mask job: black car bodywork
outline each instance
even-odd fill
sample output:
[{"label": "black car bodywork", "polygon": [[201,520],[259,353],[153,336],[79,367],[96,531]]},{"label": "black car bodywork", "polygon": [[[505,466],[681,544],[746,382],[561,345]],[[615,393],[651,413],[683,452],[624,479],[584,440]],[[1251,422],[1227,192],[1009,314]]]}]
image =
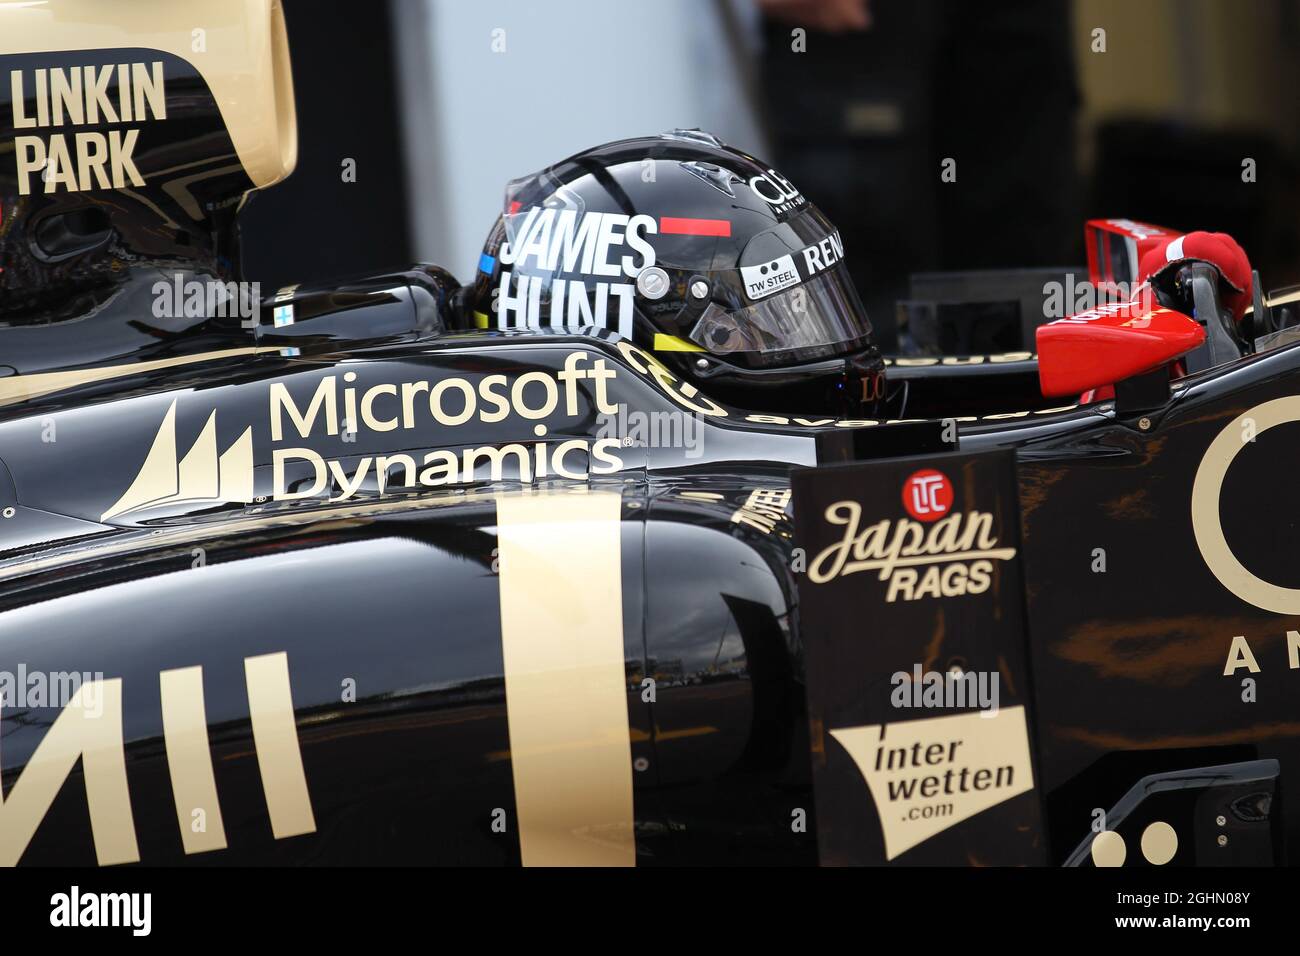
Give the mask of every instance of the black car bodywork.
[{"label": "black car bodywork", "polygon": [[[330,311],[296,324],[299,345],[234,345],[161,368],[114,366],[112,378],[9,404],[0,414],[3,597],[0,630],[6,670],[95,675],[107,706],[121,706],[120,737],[55,736],[67,710],[5,707],[6,845],[11,861],[83,863],[102,862],[529,862],[813,862],[818,857],[790,490],[792,469],[845,459],[896,432],[925,442],[910,424],[801,420],[735,412],[692,394],[643,352],[603,334],[447,333],[397,293],[384,308],[412,320],[387,343],[357,322],[358,349],[309,331],[343,319]],[[959,422],[960,450],[1015,449],[1028,583],[1028,636],[1038,784],[1046,821],[1036,843],[1044,862],[1061,863],[1088,835],[1094,807],[1108,808],[1147,775],[1273,759],[1283,779],[1298,760],[1288,716],[1287,618],[1246,605],[1213,579],[1192,541],[1189,491],[1207,444],[1242,412],[1294,391],[1296,351],[1290,347],[1181,383],[1143,429],[1109,403]],[[1267,566],[1290,524],[1258,534],[1251,495],[1294,454],[1284,426],[1250,446],[1223,491],[1224,520],[1254,566]],[[492,375],[521,398],[499,421],[443,425],[416,403],[410,427],[398,427],[403,383],[468,382],[439,396],[475,394]],[[616,652],[617,666],[587,673],[582,640],[551,649],[552,675],[511,674],[511,644],[564,620]],[[577,690],[614,675],[626,712],[613,755],[604,749],[608,706],[566,698],[539,704],[529,679]],[[976,666],[1002,639],[956,628],[912,642],[918,660]],[[521,447],[455,484],[420,484],[425,454]],[[545,529],[531,558],[503,551],[503,521],[541,520],[567,498],[600,505]],[[199,485],[243,435],[252,445],[248,500],[223,500],[221,485]],[[1240,824],[1270,833],[1251,861],[1282,859],[1283,813],[1271,787]],[[1245,705],[1223,667],[1236,634],[1245,635],[1258,659],[1258,702]],[[535,752],[521,771],[510,739],[513,700],[542,737],[553,719],[557,753]],[[565,369],[604,367],[606,414],[592,379],[575,380],[571,409],[559,393],[547,418],[533,417]],[[198,667],[207,740],[187,734],[177,672]],[[161,442],[173,486],[123,502]],[[185,842],[200,810],[212,834],[214,813],[196,794],[216,794],[221,840]],[[865,603],[840,609],[867,641],[883,607]],[[261,708],[292,708],[294,735],[257,728]],[[519,475],[538,447],[550,448],[550,475]],[[591,449],[607,432],[621,467],[609,469]],[[287,674],[268,692],[250,660]],[[538,602],[533,623],[508,618],[517,602]],[[120,748],[125,770],[80,748]],[[1089,572],[1094,542],[1110,555],[1105,574]],[[621,633],[603,633],[590,614],[621,620]],[[560,466],[577,477],[555,477],[554,449],[570,441]],[[669,424],[699,433],[659,443]],[[373,466],[381,455],[388,480],[381,492]],[[631,800],[592,792],[599,781]],[[303,462],[326,462],[323,483]]]},{"label": "black car bodywork", "polygon": [[[234,218],[248,188],[269,185],[292,167],[292,90],[284,107],[283,23],[273,0],[253,26],[210,2],[213,34],[261,42],[214,44],[202,71],[176,52],[117,47],[121,31],[80,0],[65,0],[60,18],[44,5],[7,6],[1,67],[34,92],[37,71],[140,77],[166,104],[137,112],[139,188],[103,191],[93,216],[80,217],[85,190],[47,188],[0,170],[0,676],[0,864],[234,864],[1115,863],[1094,836],[1118,833],[1130,863],[1281,863],[1300,850],[1300,823],[1284,804],[1300,766],[1300,728],[1290,703],[1300,652],[1293,494],[1300,353],[1291,344],[1093,404],[1052,406],[1034,393],[1033,355],[894,359],[890,379],[917,389],[903,421],[745,412],[719,403],[630,342],[605,331],[450,331],[446,319],[456,283],[436,266],[271,295],[252,316],[180,308],[189,288],[235,281]],[[928,829],[902,837],[835,735],[844,730],[915,735],[911,763],[946,760],[922,729],[973,710],[899,719],[889,708],[891,676],[913,669],[1000,674],[1018,734],[1008,799],[980,805],[909,807]],[[852,502],[874,524],[906,529],[899,481],[917,469],[949,470],[960,512],[995,515],[997,556],[979,590],[951,568],[985,560],[935,544],[949,593],[886,592],[875,574],[812,581],[809,571],[835,536],[815,504]],[[162,3],[131,8],[156,44],[188,45],[190,16]],[[40,108],[0,101],[1,138],[84,135],[21,124]],[[975,715],[960,744],[987,751],[997,722]],[[249,98],[261,69],[280,78],[279,93]],[[272,49],[263,63],[224,62],[247,49]]]}]

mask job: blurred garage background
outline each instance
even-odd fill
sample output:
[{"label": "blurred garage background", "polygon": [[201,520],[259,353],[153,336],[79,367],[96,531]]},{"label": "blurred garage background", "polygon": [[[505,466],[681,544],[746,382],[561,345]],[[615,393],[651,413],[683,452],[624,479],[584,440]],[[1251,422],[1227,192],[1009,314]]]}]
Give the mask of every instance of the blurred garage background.
[{"label": "blurred garage background", "polygon": [[[250,203],[244,227],[246,273],[267,287],[382,269],[417,260],[438,262],[467,282],[508,181],[600,141],[697,125],[773,163],[840,226],[860,291],[874,319],[887,328],[895,300],[907,297],[910,272],[1082,264],[1082,220],[1123,215],[1177,228],[1228,231],[1243,244],[1269,288],[1300,282],[1300,56],[1300,0],[669,0],[612,3],[607,0],[284,0],[294,64],[301,153],[295,176]],[[940,178],[946,159],[955,160],[955,183]],[[347,160],[355,161],[355,181],[344,181]]]}]

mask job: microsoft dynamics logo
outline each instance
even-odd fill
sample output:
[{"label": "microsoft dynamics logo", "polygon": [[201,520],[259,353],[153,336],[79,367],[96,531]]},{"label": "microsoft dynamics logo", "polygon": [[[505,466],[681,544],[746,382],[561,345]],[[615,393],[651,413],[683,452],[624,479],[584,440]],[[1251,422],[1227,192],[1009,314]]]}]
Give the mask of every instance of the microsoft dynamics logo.
[{"label": "microsoft dynamics logo", "polygon": [[212,412],[198,438],[182,458],[178,457],[175,429],[176,400],[174,400],[162,422],[139,473],[121,498],[100,517],[102,521],[165,504],[182,503],[200,503],[251,502],[254,496],[253,482],[252,427],[247,428],[225,452],[218,454],[216,435],[216,411]]}]

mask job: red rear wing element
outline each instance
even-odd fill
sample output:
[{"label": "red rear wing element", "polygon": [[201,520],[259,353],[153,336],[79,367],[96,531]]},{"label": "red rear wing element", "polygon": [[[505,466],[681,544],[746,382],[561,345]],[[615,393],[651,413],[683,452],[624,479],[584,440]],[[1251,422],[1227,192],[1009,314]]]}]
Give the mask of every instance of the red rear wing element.
[{"label": "red rear wing element", "polygon": [[1036,332],[1041,389],[1045,396],[1075,395],[1159,368],[1199,346],[1206,339],[1203,328],[1186,315],[1160,306],[1145,307],[1136,299],[1131,302],[1108,305],[1067,317],[1039,327]]},{"label": "red rear wing element", "polygon": [[1146,252],[1181,234],[1172,230],[1146,223],[1125,219],[1092,219],[1085,223],[1085,238],[1090,280],[1094,285],[1105,286],[1114,283],[1136,284],[1141,261]]}]

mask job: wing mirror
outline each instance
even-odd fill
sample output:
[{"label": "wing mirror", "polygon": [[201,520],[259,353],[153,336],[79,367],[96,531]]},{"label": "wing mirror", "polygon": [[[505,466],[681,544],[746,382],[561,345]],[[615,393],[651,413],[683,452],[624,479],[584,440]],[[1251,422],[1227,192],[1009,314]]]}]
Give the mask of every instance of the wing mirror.
[{"label": "wing mirror", "polygon": [[1045,397],[1075,395],[1155,370],[1199,347],[1206,340],[1205,328],[1186,315],[1159,305],[1152,298],[1140,296],[1129,302],[1101,306],[1040,326],[1036,331],[1040,384]]}]

